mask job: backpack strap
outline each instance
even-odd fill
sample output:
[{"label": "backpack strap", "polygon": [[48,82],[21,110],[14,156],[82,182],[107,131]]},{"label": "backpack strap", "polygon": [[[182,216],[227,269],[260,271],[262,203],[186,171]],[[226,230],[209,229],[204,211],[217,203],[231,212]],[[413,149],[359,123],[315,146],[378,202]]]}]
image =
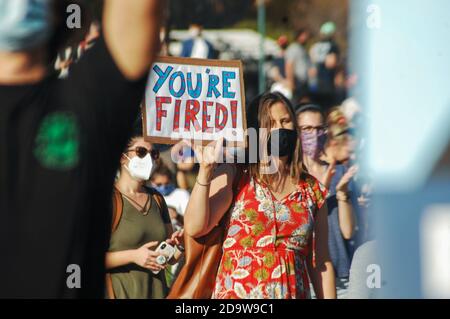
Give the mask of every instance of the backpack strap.
[{"label": "backpack strap", "polygon": [[114,232],[117,228],[119,224],[123,211],[123,199],[121,193],[115,188],[113,189],[112,210],[112,232]]},{"label": "backpack strap", "polygon": [[145,188],[148,193],[155,201],[160,211],[160,213],[163,217],[164,214],[168,215],[168,209],[164,199],[163,195],[161,194],[155,189],[151,187],[147,187],[147,185]]},{"label": "backpack strap", "polygon": [[[113,233],[117,228],[119,224],[123,211],[123,199],[121,194],[114,186],[113,190],[112,203],[112,214],[111,233]],[[115,299],[115,295],[113,287],[111,274],[107,272],[105,280],[106,292],[108,299]]]}]

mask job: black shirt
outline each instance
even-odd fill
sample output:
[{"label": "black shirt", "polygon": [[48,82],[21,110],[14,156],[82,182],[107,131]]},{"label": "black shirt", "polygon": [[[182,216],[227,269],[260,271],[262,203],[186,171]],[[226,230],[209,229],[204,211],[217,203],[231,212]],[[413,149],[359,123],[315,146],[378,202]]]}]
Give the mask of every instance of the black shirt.
[{"label": "black shirt", "polygon": [[[111,223],[112,186],[121,154],[125,147],[138,113],[145,88],[146,77],[134,82],[126,80],[118,69],[107,49],[102,38],[71,70],[66,81],[50,77],[36,84],[19,86],[0,86],[0,297],[58,298],[63,297],[102,298],[104,294],[104,261],[109,242]],[[69,288],[77,285],[77,266],[80,270],[81,288]]]},{"label": "black shirt", "polygon": [[334,80],[336,73],[336,69],[328,69],[325,64],[326,57],[331,54],[335,54],[339,56],[340,52],[338,47],[336,43],[332,40],[324,40],[317,43],[312,47],[312,53],[314,62],[315,61],[318,73],[318,91],[325,93],[333,93],[335,88]]}]

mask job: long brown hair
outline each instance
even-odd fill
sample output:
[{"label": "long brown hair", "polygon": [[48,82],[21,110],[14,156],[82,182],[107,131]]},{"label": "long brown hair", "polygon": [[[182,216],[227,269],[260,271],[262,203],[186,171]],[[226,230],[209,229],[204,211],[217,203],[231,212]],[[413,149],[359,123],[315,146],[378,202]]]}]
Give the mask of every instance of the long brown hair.
[{"label": "long brown hair", "polygon": [[[270,131],[272,127],[272,122],[270,108],[277,103],[281,103],[285,106],[289,113],[293,124],[298,136],[300,137],[300,132],[292,105],[289,100],[280,93],[266,93],[259,98],[258,113],[258,127],[257,127],[259,142],[263,149],[261,153],[262,157],[255,163],[249,164],[249,169],[250,175],[256,180],[268,184],[274,180],[276,175],[280,177],[285,171],[277,170],[277,173],[273,174],[263,174],[264,165],[267,165],[268,158],[267,147],[270,135]],[[302,167],[302,159],[303,155],[300,140],[298,137],[296,144],[294,153],[290,156],[287,165],[288,165],[289,177],[291,177],[295,183],[299,183],[303,172]],[[260,130],[261,129],[266,129],[266,134]]]}]

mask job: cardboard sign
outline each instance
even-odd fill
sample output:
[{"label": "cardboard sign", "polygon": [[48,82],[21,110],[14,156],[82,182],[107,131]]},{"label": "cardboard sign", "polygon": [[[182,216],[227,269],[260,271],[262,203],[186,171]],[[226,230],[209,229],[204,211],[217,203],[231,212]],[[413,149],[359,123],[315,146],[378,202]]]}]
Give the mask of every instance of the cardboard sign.
[{"label": "cardboard sign", "polygon": [[222,137],[238,146],[246,146],[245,132],[246,128],[245,103],[242,64],[238,61],[224,61],[166,57],[159,57],[152,67],[143,105],[144,138],[152,143],[169,144],[174,144],[183,139],[198,141],[207,144]]}]

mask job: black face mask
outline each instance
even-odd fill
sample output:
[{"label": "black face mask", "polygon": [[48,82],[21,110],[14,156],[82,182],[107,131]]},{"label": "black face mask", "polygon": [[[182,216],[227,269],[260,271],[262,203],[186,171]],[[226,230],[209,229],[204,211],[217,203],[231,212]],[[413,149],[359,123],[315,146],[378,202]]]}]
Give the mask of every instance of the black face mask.
[{"label": "black face mask", "polygon": [[[295,150],[297,141],[298,139],[298,135],[296,130],[278,129],[271,132],[271,136],[269,138],[267,148],[268,146],[268,154],[280,157],[289,156],[293,154]],[[278,145],[274,145],[272,150],[272,138],[279,141]]]}]

